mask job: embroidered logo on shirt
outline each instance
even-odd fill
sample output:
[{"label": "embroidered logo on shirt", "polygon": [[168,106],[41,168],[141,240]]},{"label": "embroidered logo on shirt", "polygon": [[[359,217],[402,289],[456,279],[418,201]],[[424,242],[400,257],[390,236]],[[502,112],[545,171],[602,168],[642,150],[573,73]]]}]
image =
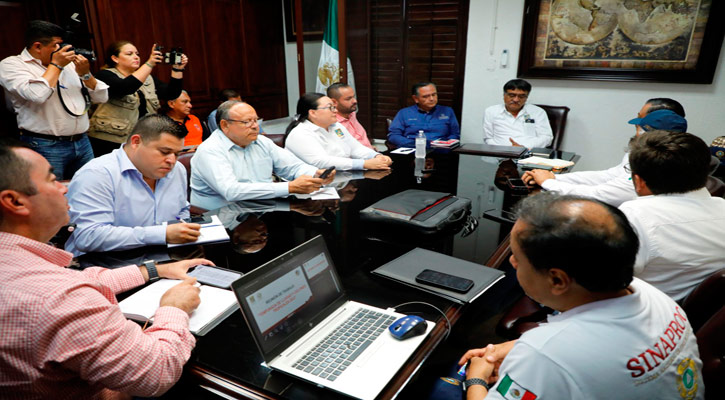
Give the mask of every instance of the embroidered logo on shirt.
[{"label": "embroidered logo on shirt", "polygon": [[340,138],[343,138],[344,136],[344,134],[340,128],[336,128],[335,131],[336,135]]},{"label": "embroidered logo on shirt", "polygon": [[531,118],[529,114],[528,113],[524,113],[524,117],[525,123],[535,123],[535,120]]},{"label": "embroidered logo on shirt", "polygon": [[534,400],[538,397],[534,393],[529,391],[516,383],[507,373],[504,378],[500,382],[496,390],[506,399],[519,400]]},{"label": "embroidered logo on shirt", "polygon": [[438,119],[442,120],[446,120],[449,119],[449,116],[442,114],[440,115],[439,115]]},{"label": "embroidered logo on shirt", "polygon": [[694,399],[697,393],[698,385],[698,374],[695,362],[690,358],[686,358],[677,366],[677,374],[679,378],[677,381],[677,385],[679,393],[683,399],[689,400]]}]

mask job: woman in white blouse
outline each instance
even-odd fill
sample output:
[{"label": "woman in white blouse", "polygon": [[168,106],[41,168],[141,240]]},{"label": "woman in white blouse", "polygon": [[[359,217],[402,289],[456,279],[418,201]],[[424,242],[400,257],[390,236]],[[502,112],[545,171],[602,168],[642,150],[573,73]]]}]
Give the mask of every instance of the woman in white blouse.
[{"label": "woman in white blouse", "polygon": [[353,137],[349,133],[341,124],[337,123],[335,106],[330,98],[318,93],[307,93],[299,99],[297,106],[297,118],[286,128],[286,136],[285,147],[306,163],[322,168],[328,168],[332,166],[339,170],[388,169],[392,162],[390,158],[364,146]]}]

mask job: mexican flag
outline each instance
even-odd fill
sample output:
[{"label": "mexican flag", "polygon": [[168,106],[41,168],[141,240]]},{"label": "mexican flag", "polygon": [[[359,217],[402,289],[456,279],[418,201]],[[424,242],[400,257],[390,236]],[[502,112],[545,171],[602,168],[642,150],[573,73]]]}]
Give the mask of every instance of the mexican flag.
[{"label": "mexican flag", "polygon": [[[317,71],[316,88],[316,92],[325,93],[328,86],[332,84],[340,81],[339,60],[338,30],[337,13],[337,0],[330,0],[326,27],[324,33],[320,59]],[[354,88],[354,79],[353,72],[349,58],[347,58],[347,70],[348,84]]]},{"label": "mexican flag", "polygon": [[503,378],[496,389],[505,399],[518,400],[535,400],[538,396],[522,387],[512,380],[508,374]]}]

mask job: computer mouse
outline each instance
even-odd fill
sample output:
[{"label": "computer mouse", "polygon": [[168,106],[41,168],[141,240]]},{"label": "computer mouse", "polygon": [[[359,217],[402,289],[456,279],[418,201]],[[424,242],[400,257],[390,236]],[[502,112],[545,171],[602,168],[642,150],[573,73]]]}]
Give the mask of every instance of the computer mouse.
[{"label": "computer mouse", "polygon": [[399,340],[403,340],[417,336],[425,333],[427,326],[424,319],[418,316],[409,315],[401,318],[392,323],[388,328],[393,337]]}]

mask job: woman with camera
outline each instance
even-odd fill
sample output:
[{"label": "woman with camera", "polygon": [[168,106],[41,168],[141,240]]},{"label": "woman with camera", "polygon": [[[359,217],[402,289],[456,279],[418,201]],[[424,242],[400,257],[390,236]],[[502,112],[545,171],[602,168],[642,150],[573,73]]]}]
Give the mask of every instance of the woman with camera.
[{"label": "woman with camera", "polygon": [[186,55],[182,54],[178,63],[172,65],[171,78],[168,84],[157,79],[151,75],[153,68],[165,58],[155,43],[149,59],[142,64],[137,48],[130,42],[123,40],[111,44],[106,53],[106,66],[95,77],[109,85],[109,100],[97,108],[91,117],[89,133],[95,156],[106,154],[119,147],[119,143],[124,143],[140,117],[150,113],[156,113],[161,104],[160,99],[177,99],[182,91],[183,71],[188,62]]}]

